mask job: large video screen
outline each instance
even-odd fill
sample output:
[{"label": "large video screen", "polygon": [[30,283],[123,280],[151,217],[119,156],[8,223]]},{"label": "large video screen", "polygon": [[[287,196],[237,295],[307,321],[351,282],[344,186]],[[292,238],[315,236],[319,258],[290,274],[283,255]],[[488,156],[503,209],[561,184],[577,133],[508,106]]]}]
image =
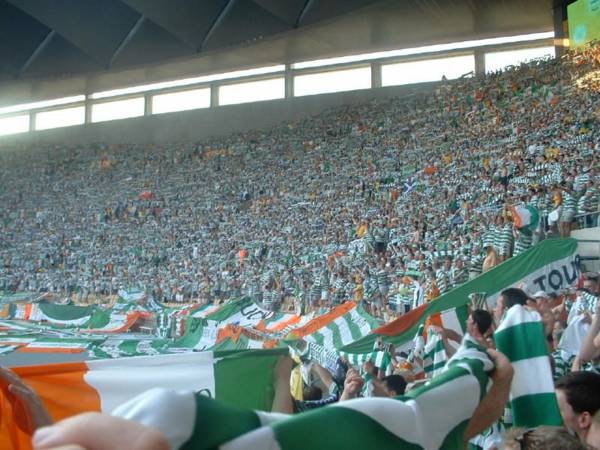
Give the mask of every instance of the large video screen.
[{"label": "large video screen", "polygon": [[596,39],[600,39],[600,0],[580,0],[568,6],[568,17],[569,31],[570,47],[575,48],[584,45],[589,42]]}]

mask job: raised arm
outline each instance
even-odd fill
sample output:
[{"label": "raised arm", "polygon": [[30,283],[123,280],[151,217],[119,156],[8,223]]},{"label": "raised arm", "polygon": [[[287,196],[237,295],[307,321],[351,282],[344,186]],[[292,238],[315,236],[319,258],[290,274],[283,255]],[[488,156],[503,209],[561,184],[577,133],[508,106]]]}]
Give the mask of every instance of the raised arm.
[{"label": "raised arm", "polygon": [[275,368],[274,373],[274,385],[275,391],[272,406],[272,412],[276,412],[289,414],[293,414],[294,410],[293,400],[290,391],[290,378],[293,366],[293,361],[290,357],[286,356],[280,359]]},{"label": "raised arm", "polygon": [[600,356],[600,343],[598,338],[600,335],[600,302],[597,302],[595,314],[592,320],[590,328],[582,344],[580,351],[579,358],[583,363],[594,359]]},{"label": "raised arm", "polygon": [[493,384],[474,412],[465,432],[464,439],[465,445],[471,439],[481,433],[502,416],[504,408],[508,401],[514,370],[507,357],[498,351],[490,349],[486,351],[495,364],[495,370],[490,374]]}]

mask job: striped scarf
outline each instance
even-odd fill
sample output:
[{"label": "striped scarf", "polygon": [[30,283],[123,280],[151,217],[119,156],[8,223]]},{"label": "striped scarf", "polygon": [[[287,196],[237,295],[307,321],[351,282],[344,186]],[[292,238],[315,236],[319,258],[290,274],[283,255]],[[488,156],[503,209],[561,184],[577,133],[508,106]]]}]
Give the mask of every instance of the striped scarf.
[{"label": "striped scarf", "polygon": [[508,357],[514,367],[514,376],[511,388],[511,401],[513,417],[514,426],[535,427],[541,425],[553,425],[560,426],[562,422],[555,394],[551,367],[545,340],[543,323],[539,314],[520,305],[515,305],[508,310],[494,335],[497,348]]},{"label": "striped scarf", "polygon": [[552,353],[552,356],[554,361],[553,372],[553,378],[555,381],[567,374],[570,373],[572,364],[575,357],[574,355],[569,355],[562,351],[558,350]]},{"label": "striped scarf", "polygon": [[423,360],[423,368],[427,377],[437,376],[443,369],[448,359],[443,339],[440,334],[429,332],[427,342],[424,347]]},{"label": "striped scarf", "polygon": [[[460,348],[444,373],[405,396],[396,398],[363,398],[346,401],[292,416],[241,409],[192,392],[179,392],[154,389],[143,394],[116,409],[114,415],[133,420],[162,431],[173,449],[191,450],[218,449],[229,450],[262,449],[299,450],[308,448],[316,450],[338,448],[352,449],[356,448],[444,450],[463,448],[463,438],[466,427],[485,392],[488,381],[487,372],[493,369],[493,365],[481,347],[466,345]],[[451,411],[439,405],[452,405]]]},{"label": "striped scarf", "polygon": [[372,361],[374,366],[381,370],[386,375],[390,373],[392,368],[392,358],[389,351],[375,350],[370,353],[360,354],[340,352],[340,356],[344,356],[351,365],[355,367],[362,367],[368,360]]}]

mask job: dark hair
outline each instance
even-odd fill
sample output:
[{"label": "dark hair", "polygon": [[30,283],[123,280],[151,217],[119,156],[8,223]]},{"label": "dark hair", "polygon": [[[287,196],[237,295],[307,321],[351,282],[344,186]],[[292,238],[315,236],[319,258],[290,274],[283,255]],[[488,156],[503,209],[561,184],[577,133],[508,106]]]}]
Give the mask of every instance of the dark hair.
[{"label": "dark hair", "polygon": [[314,386],[308,386],[303,389],[303,400],[305,401],[309,401],[320,400],[322,397],[322,391],[319,387],[312,385]]},{"label": "dark hair", "polygon": [[580,371],[578,372],[573,372],[562,377],[557,381],[555,387],[560,390],[564,391],[567,401],[575,413],[580,413],[587,412],[593,416],[600,408],[600,374],[586,371]]},{"label": "dark hair", "polygon": [[479,331],[483,336],[487,332],[492,324],[492,317],[490,313],[486,310],[481,309],[477,309],[471,312],[471,316]]},{"label": "dark hair", "polygon": [[[506,444],[519,444],[519,448],[526,450],[584,450],[587,448],[577,437],[570,434],[566,428],[553,426],[538,426],[540,427],[528,429],[515,427],[508,432],[506,438]],[[513,446],[507,447],[505,448],[514,448]]]},{"label": "dark hair", "polygon": [[384,377],[382,380],[385,384],[388,390],[395,392],[396,395],[403,395],[405,392],[407,384],[406,380],[400,375],[394,374]]},{"label": "dark hair", "polygon": [[508,309],[517,304],[522,305],[526,305],[527,301],[529,298],[526,293],[522,290],[517,288],[508,288],[500,292],[502,297],[503,296],[505,300],[505,307]]}]

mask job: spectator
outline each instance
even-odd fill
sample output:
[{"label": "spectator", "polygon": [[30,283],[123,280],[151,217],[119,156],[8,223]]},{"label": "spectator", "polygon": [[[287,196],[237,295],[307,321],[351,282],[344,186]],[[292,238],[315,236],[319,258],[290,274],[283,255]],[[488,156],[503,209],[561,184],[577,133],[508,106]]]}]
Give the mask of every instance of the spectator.
[{"label": "spectator", "polygon": [[574,372],[565,376],[557,381],[555,387],[559,406],[562,417],[565,424],[569,429],[577,434],[581,440],[585,442],[595,414],[600,410],[600,374],[589,372]]}]

